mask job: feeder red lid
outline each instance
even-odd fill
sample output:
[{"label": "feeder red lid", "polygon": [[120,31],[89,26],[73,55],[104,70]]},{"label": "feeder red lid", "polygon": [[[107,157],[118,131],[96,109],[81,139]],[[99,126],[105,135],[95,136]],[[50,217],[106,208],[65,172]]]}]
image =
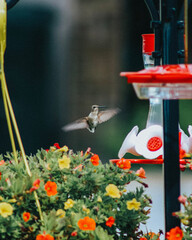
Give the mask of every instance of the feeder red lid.
[{"label": "feeder red lid", "polygon": [[182,64],[178,65],[166,65],[153,67],[136,72],[121,72],[120,75],[123,76],[127,77],[128,84],[129,83],[178,83],[182,84],[183,83],[191,83],[192,85],[192,64]]},{"label": "feeder red lid", "polygon": [[142,51],[144,54],[148,54],[151,55],[153,51],[154,53],[155,49],[155,35],[153,34],[143,34],[142,36],[143,42],[143,46]]}]

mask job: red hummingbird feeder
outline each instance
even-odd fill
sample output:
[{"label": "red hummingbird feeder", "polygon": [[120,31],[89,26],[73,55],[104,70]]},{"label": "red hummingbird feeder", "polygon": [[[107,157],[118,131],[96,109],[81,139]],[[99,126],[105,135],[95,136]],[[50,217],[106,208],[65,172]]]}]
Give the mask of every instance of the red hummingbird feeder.
[{"label": "red hummingbird feeder", "polygon": [[141,99],[155,98],[166,99],[192,99],[192,64],[180,64],[178,65],[167,65],[152,67],[149,69],[145,69],[138,72],[122,72],[121,75],[127,77],[127,83],[133,83],[137,96]]}]

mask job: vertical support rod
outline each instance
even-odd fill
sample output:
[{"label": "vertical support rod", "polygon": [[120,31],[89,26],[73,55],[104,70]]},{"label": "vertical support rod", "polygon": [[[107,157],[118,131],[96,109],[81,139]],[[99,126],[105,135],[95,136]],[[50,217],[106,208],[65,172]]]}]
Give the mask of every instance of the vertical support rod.
[{"label": "vertical support rod", "polygon": [[[172,228],[176,226],[180,226],[180,223],[178,219],[172,216],[172,213],[180,209],[180,205],[178,201],[178,198],[180,194],[180,180],[179,157],[179,131],[178,127],[179,121],[179,105],[178,100],[163,100],[163,120],[164,142],[164,183],[165,217],[165,232],[168,232]],[[161,0],[160,3],[161,18],[162,24],[162,51],[163,55],[162,62],[163,65],[168,64],[178,64],[177,47],[178,46],[177,41],[178,37],[177,32],[177,6],[178,0]]]}]

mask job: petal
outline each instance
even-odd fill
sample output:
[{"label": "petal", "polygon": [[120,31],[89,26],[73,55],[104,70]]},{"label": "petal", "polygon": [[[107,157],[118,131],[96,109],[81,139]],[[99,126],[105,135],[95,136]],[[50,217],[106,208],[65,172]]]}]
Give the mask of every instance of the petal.
[{"label": "petal", "polygon": [[188,131],[190,136],[189,137],[189,146],[188,153],[192,153],[192,127],[190,124],[188,127]]},{"label": "petal", "polygon": [[[181,128],[180,127],[181,137],[181,149],[184,150],[187,154],[189,151],[189,138]],[[189,132],[189,127],[188,130]]]},{"label": "petal", "polygon": [[138,134],[137,139],[135,146],[136,151],[141,155],[142,155],[146,158],[153,159],[161,155],[163,155],[163,147],[161,146],[158,150],[154,151],[150,151],[147,146],[149,140],[154,137],[159,137],[162,141],[163,137],[163,130],[162,126],[158,125],[153,125],[143,130]]},{"label": "petal", "polygon": [[190,136],[191,138],[192,136],[192,126],[190,124],[188,127],[188,132]]},{"label": "petal", "polygon": [[135,144],[139,128],[137,127],[139,126],[135,126],[128,134],[124,140],[118,154],[119,159],[120,158],[122,158],[127,152],[132,154],[135,155],[139,155],[135,150]]}]

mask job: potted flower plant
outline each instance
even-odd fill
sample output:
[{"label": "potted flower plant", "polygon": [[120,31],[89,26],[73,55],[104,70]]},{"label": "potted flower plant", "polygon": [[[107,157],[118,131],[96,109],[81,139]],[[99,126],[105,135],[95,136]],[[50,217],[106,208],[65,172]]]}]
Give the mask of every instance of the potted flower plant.
[{"label": "potted flower plant", "polygon": [[[4,156],[0,155],[0,239],[18,239],[22,240],[26,239],[47,240],[72,239],[99,239],[103,240],[122,239],[142,239],[142,237],[153,239],[159,239],[154,236],[146,234],[145,237],[140,229],[140,223],[145,224],[149,216],[151,204],[151,200],[145,193],[145,184],[143,180],[145,177],[145,172],[142,168],[135,172],[131,170],[131,165],[129,160],[121,159],[115,164],[111,163],[103,164],[97,154],[92,154],[89,148],[84,152],[81,151],[76,153],[66,147],[60,147],[57,143],[55,145],[46,150],[42,149],[35,154],[27,157],[32,176],[27,175],[22,157],[18,151],[19,163],[16,163],[12,154],[8,153]],[[132,182],[138,182],[142,184],[133,191],[130,191],[128,186]],[[37,206],[34,197],[34,192],[38,195],[40,206]]]}]

